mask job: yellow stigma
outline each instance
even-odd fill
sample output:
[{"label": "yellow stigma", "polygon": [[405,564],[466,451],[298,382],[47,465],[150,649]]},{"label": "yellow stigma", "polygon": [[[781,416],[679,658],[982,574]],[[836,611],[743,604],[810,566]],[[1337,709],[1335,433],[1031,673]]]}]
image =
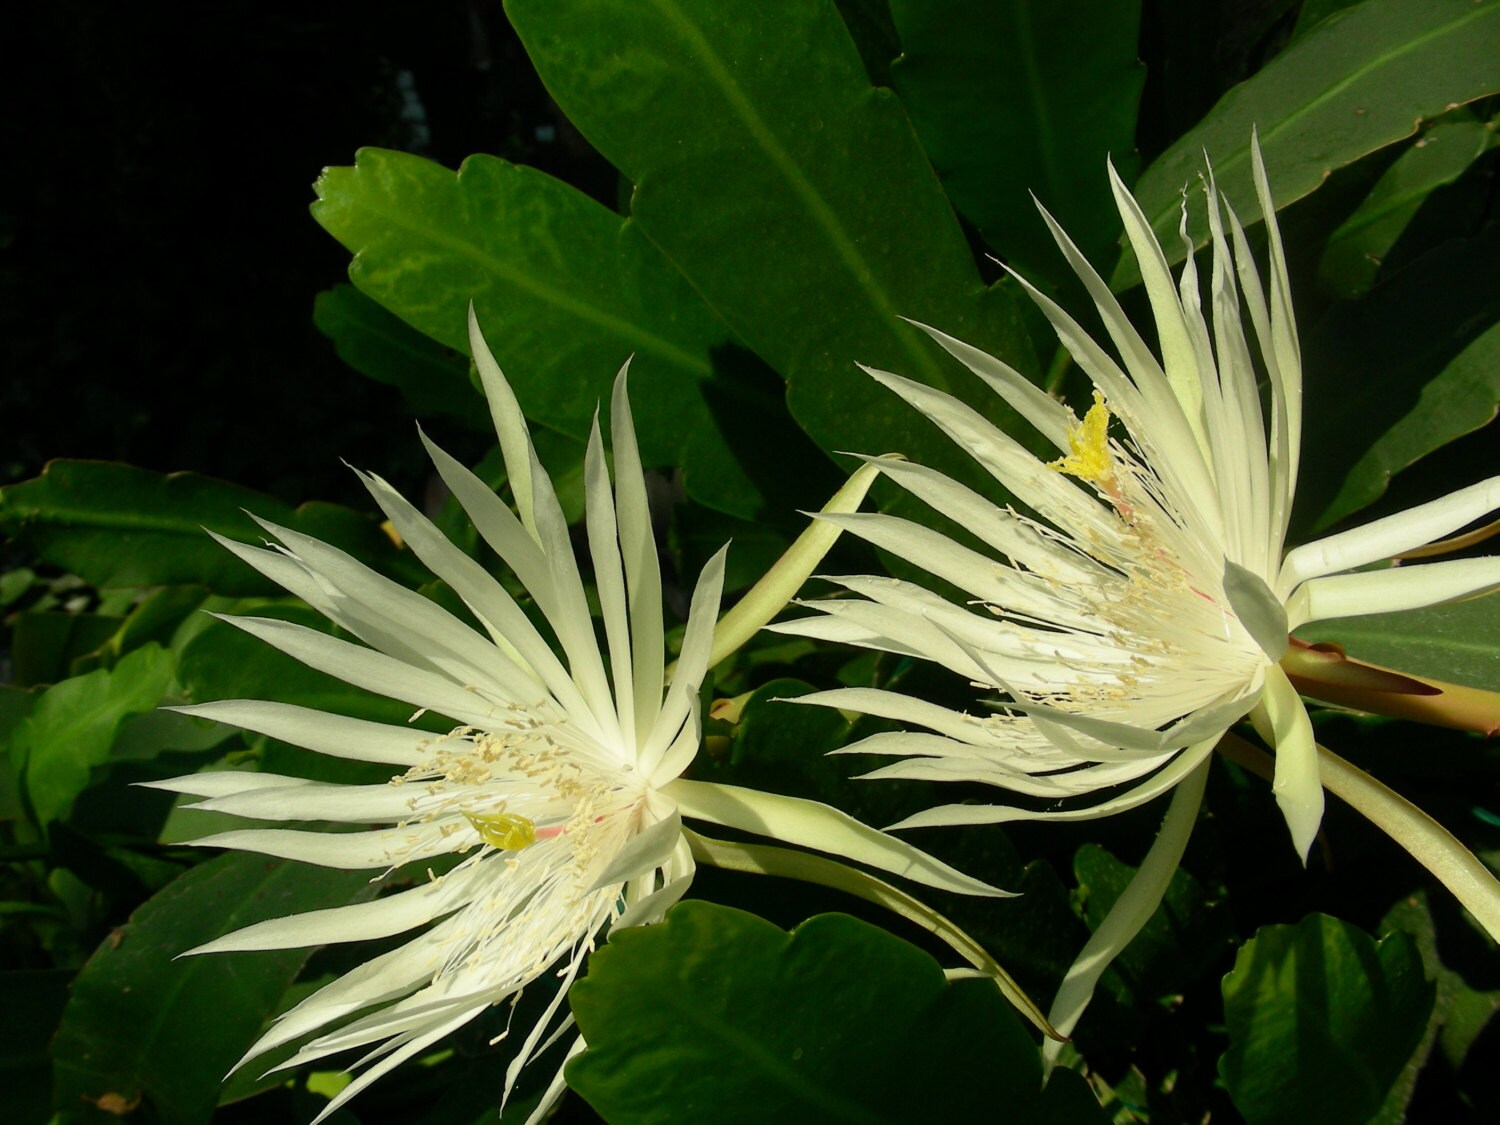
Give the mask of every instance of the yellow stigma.
[{"label": "yellow stigma", "polygon": [[536,839],[535,825],[530,819],[514,814],[501,812],[486,814],[463,814],[485,842],[498,849],[506,851],[519,851],[533,844]]},{"label": "yellow stigma", "polygon": [[1048,468],[1075,476],[1085,481],[1108,481],[1113,475],[1113,465],[1108,446],[1108,430],[1110,414],[1102,395],[1096,390],[1093,396],[1094,402],[1081,423],[1069,428],[1068,437],[1070,451],[1066,456],[1048,464]]}]

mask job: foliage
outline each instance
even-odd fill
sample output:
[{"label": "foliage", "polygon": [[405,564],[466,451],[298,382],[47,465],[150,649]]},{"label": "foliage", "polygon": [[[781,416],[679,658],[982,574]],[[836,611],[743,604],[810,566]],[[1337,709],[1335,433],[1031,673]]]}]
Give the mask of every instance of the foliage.
[{"label": "foliage", "polygon": [[[396,390],[413,418],[490,442],[491,425],[466,352],[471,301],[576,518],[584,447],[598,402],[626,359],[643,457],[652,470],[669,611],[685,618],[684,575],[730,539],[729,591],[763,574],[862,454],[898,452],[995,494],[954,445],[856,367],[885,367],[993,410],[993,396],[902,316],[981,346],[1058,395],[1082,386],[999,261],[1067,302],[1071,281],[1026,193],[1053,211],[1132,309],[1145,306],[1102,173],[1108,156],[1169,246],[1206,149],[1253,242],[1262,238],[1250,183],[1250,127],[1258,128],[1291,260],[1306,374],[1305,448],[1295,526],[1303,536],[1432,497],[1493,472],[1500,313],[1496,271],[1497,0],[1079,2],[940,0],[507,0],[495,33],[528,57],[577,147],[608,163],[616,189],[531,167],[523,145],[472,154],[456,169],[392,147],[327,153],[312,216],[349,253],[348,279],[305,294],[313,321],[358,375]],[[1112,968],[1045,1089],[1036,1037],[987,981],[943,977],[953,953],[921,927],[825,887],[701,869],[692,896],[660,925],[622,933],[596,953],[570,1002],[589,1049],[570,1061],[559,1121],[957,1120],[1076,1121],[1482,1119],[1497,1112],[1494,946],[1420,868],[1335,801],[1305,871],[1284,841],[1266,785],[1240,767],[1216,764],[1204,820],[1158,911]],[[248,612],[330,629],[208,537],[260,540],[248,512],[325,540],[458,614],[463,606],[364,505],[294,504],[212,477],[61,459],[36,478],[0,490],[7,681],[0,693],[0,984],[15,1013],[0,1037],[0,1068],[17,1121],[258,1122],[311,1119],[340,1084],[333,1071],[221,1078],[270,1019],[368,949],[170,958],[248,921],[369,897],[368,876],[240,856],[209,857],[182,844],[223,824],[131,783],[207,769],[380,783],[390,771],[326,758],[160,708],[227,698],[267,698],[387,722],[407,722],[410,709],[311,671],[208,615]],[[826,801],[879,826],[936,802],[935,783],[851,780],[880,762],[830,752],[882,725],[784,701],[818,688],[871,685],[976,706],[956,678],[903,658],[762,634],[719,668],[695,775]],[[1162,809],[1073,826],[923,830],[912,839],[961,869],[1023,894],[1000,902],[929,895],[1045,1007],[1070,962],[1136,873]],[[1499,752],[1467,733],[1317,715],[1320,734],[1430,812],[1492,867],[1500,857]],[[494,1119],[510,1043],[498,1037],[544,1010],[551,992],[539,987],[520,1004],[426,1052],[331,1120],[459,1125]],[[1398,615],[1323,622],[1304,637],[1410,673],[1500,692],[1500,596]],[[564,1059],[554,1050],[524,1075],[501,1120],[522,1121]],[[483,566],[497,561],[439,497],[428,511]],[[841,541],[824,572],[903,570]],[[475,470],[500,485],[493,456]]]}]

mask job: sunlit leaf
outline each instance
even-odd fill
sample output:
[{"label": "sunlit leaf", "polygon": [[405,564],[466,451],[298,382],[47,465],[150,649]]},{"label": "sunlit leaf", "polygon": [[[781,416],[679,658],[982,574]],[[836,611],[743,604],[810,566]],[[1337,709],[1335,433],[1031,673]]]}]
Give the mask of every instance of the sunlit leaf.
[{"label": "sunlit leaf", "polygon": [[1475,599],[1410,611],[1321,621],[1301,627],[1297,636],[1312,643],[1331,642],[1341,645],[1351,657],[1413,674],[1500,692],[1500,594],[1490,594]]},{"label": "sunlit leaf", "polygon": [[328,168],[319,179],[313,216],[355,255],[349,275],[359,290],[429,337],[467,354],[467,309],[472,301],[482,328],[528,418],[582,441],[621,364],[631,358],[632,402],[644,457],[651,466],[683,466],[687,490],[700,501],[742,516],[755,515],[784,484],[788,463],[755,456],[758,441],[778,441],[788,462],[796,456],[796,430],[778,421],[780,387],[772,377],[736,348],[731,334],[632,223],[562,182],[537,171],[485,155],[471,156],[457,173],[413,155],[366,147],[351,167]]},{"label": "sunlit leaf", "polygon": [[149,644],[124,657],[111,671],[102,669],[63,682],[47,690],[37,700],[29,716],[15,729],[15,751],[24,763],[24,787],[37,820],[44,825],[67,814],[78,794],[88,785],[91,768],[107,762],[118,730],[125,718],[151,710],[160,703],[172,680],[176,662],[172,652]]},{"label": "sunlit leaf", "polygon": [[1223,985],[1229,1046],[1220,1063],[1220,1073],[1237,1108],[1251,1124],[1308,1121],[1364,1125],[1380,1107],[1423,1034],[1435,994],[1415,946],[1404,933],[1393,934],[1378,942],[1356,927],[1328,915],[1313,914],[1297,925],[1264,926],[1242,948]]}]

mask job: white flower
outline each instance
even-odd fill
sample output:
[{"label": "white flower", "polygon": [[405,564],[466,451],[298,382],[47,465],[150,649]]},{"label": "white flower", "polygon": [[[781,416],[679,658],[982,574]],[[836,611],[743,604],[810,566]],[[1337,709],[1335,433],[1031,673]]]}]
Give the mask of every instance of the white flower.
[{"label": "white flower", "polygon": [[[936,661],[1003,702],[982,718],[876,688],[840,688],[799,699],[911,723],[926,730],[878,734],[844,750],[898,758],[867,776],[985,782],[1047,803],[1111,793],[1061,809],[975,804],[940,806],[907,819],[901,826],[1095,818],[1140,805],[1192,774],[1231,725],[1247,714],[1276,750],[1274,792],[1304,860],[1324,808],[1313,735],[1305,708],[1280,665],[1291,630],[1313,620],[1417,608],[1500,586],[1500,558],[1471,559],[1358,571],[1451,532],[1500,506],[1500,477],[1407,511],[1284,553],[1299,457],[1302,373],[1283,250],[1258,145],[1253,145],[1256,188],[1269,242],[1269,284],[1264,288],[1240,224],[1209,178],[1205,190],[1212,245],[1206,307],[1190,247],[1177,282],[1137,203],[1110,168],[1113,191],[1154,312],[1157,353],[1130,323],[1108,287],[1044,210],[1058,245],[1092,297],[1115,354],[1098,344],[1055,302],[1021,280],[1096,391],[1082,421],[1002,362],[931,328],[925,329],[1053,444],[1062,456],[1045,464],[969,406],[933,388],[881,371],[868,372],[935,423],[1029,511],[998,507],[958,482],[919,464],[882,459],[880,471],[983,544],[976,550],[917,522],[878,513],[823,517],[962,590],[971,601],[958,605],[912,582],[872,577],[833,578],[855,596],[812,603],[822,614],[773,628]],[[1267,427],[1257,383],[1257,359],[1269,382],[1270,421]]]},{"label": "white flower", "polygon": [[[273,821],[315,820],[376,827],[356,831],[236,830],[195,841],[332,867],[387,872],[402,865],[459,857],[445,873],[377,900],[261,922],[204,945],[192,953],[289,948],[419,933],[325,986],[282,1016],[240,1062],[312,1035],[285,1067],[364,1047],[367,1069],[328,1104],[319,1121],[381,1075],[553,969],[562,982],[544,1017],[528,1031],[507,1075],[507,1095],[524,1063],[572,1024],[553,1019],[601,930],[656,921],[687,889],[695,866],[680,816],[688,815],[832,852],[935,886],[972,893],[999,892],[823,805],[681,778],[700,744],[698,692],[710,662],[725,554],[713,557],[697,582],[675,675],[665,682],[661,582],[623,368],[615,384],[612,407],[613,489],[596,420],[586,454],[586,530],[605,641],[602,652],[561,507],[531,444],[524,417],[470,315],[470,339],[497,428],[517,513],[452,457],[426,442],[439,474],[487,541],[525,587],[555,637],[560,654],[505,589],[378,476],[360,475],[406,545],[461,598],[485,630],[481,635],[425,597],[383,578],[337,548],[261,520],[280,544],[266,550],[222,540],[239,557],[319,610],[363,645],[278,620],[243,617],[225,619],[312,667],[453,721],[452,732],[439,736],[274,702],[226,701],[181,708],[332,756],[388,764],[398,771],[388,784],[352,786],[250,772],[207,772],[155,784],[207,799],[192,807]],[[536,1116],[561,1093],[561,1069]]]}]

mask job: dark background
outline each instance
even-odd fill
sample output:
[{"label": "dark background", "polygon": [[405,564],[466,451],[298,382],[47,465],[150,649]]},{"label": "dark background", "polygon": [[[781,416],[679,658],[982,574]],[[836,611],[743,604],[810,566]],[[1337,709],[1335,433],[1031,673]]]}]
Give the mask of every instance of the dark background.
[{"label": "dark background", "polygon": [[[363,379],[343,364],[310,321],[314,295],[344,279],[349,255],[310,218],[311,184],[324,165],[350,163],[360,145],[378,145],[416,152],[454,167],[471,151],[495,152],[545,169],[612,200],[615,175],[567,126],[544,93],[497,0],[299,4],[156,2],[128,4],[63,0],[28,4],[3,35],[0,200],[0,414],[7,440],[0,444],[0,484],[36,475],[49,457],[112,458],[163,471],[192,469],[269,491],[292,503],[316,497],[364,505],[363,491],[339,459],[376,468],[408,492],[426,473],[413,426],[395,391]],[[467,453],[478,439],[438,424],[439,439]]]}]

